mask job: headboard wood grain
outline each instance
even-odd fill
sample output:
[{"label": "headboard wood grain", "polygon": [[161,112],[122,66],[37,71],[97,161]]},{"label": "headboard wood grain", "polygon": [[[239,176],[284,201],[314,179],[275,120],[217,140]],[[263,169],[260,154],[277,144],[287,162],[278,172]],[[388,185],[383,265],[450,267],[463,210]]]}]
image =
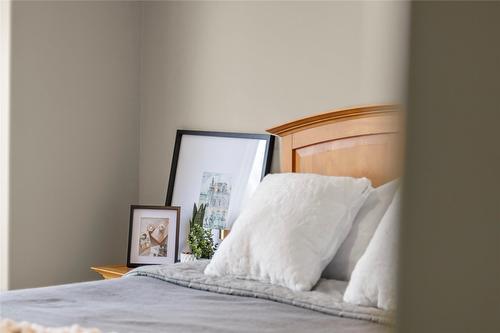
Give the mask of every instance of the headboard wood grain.
[{"label": "headboard wood grain", "polygon": [[369,178],[374,186],[378,186],[400,176],[402,168],[403,148],[403,114],[397,105],[376,105],[331,111],[297,120],[272,128],[266,131],[281,137],[280,156],[281,172],[297,172],[339,176],[364,177]]}]

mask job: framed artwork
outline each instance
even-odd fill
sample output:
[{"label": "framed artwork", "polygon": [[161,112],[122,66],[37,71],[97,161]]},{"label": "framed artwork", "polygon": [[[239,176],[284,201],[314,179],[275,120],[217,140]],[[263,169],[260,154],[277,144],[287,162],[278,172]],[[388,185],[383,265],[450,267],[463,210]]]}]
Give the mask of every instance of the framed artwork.
[{"label": "framed artwork", "polygon": [[253,193],[263,177],[270,171],[274,141],[274,137],[270,135],[182,130],[177,130],[166,200],[166,205],[181,206],[180,227],[180,248],[184,248],[189,226],[190,213],[194,203],[199,204],[205,204],[206,208],[203,223],[204,228],[223,230],[230,229],[232,224],[239,214],[244,204]]},{"label": "framed artwork", "polygon": [[130,218],[127,263],[127,267],[137,267],[143,265],[173,263],[178,261],[179,235],[180,207],[152,206],[132,205],[130,209]]}]

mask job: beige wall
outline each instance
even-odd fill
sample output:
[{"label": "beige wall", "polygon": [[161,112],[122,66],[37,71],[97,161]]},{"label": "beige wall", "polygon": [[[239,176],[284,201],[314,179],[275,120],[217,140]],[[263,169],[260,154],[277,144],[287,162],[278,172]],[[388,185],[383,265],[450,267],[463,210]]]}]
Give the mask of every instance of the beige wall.
[{"label": "beige wall", "polygon": [[500,45],[497,41],[500,28],[500,2],[416,2],[412,9],[411,61],[409,97],[407,163],[403,207],[399,332],[409,333],[476,332],[500,332],[500,198],[499,194],[500,148],[500,98],[498,80],[500,76]]},{"label": "beige wall", "polygon": [[138,201],[139,83],[140,30],[141,6],[131,2],[27,2],[17,1],[13,4],[12,33],[11,205],[10,286],[14,288],[38,286],[98,278],[88,270],[90,265],[124,262],[126,255],[126,237],[128,230],[128,204]]},{"label": "beige wall", "polygon": [[403,3],[379,2],[141,2],[15,2],[13,15],[12,154],[11,287],[15,288],[83,280],[95,277],[87,268],[91,265],[125,261],[128,205],[137,201],[149,204],[164,204],[175,132],[179,128],[257,132],[289,120],[333,108],[360,104],[401,102],[404,81],[407,5]]},{"label": "beige wall", "polygon": [[400,102],[404,78],[407,3],[386,3],[336,2],[209,2],[145,2],[143,23],[140,164],[140,202],[151,204],[164,204],[175,133],[178,128],[249,132],[263,132],[266,128],[300,117],[338,107],[375,103]]}]

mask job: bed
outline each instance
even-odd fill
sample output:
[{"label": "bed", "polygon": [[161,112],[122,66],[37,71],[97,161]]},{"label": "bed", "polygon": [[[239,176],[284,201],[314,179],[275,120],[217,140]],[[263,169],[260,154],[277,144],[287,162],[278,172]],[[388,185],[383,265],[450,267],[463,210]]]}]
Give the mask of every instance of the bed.
[{"label": "bed", "polygon": [[[0,295],[0,317],[20,321],[27,321],[51,327],[66,326],[76,323],[85,327],[96,327],[105,332],[200,332],[366,332],[375,333],[389,331],[392,314],[380,309],[357,307],[342,304],[341,299],[347,281],[321,280],[313,292],[294,293],[282,287],[276,288],[260,283],[227,278],[206,277],[202,274],[205,262],[199,261],[185,266],[181,264],[160,268],[156,266],[141,268],[120,279],[89,282],[5,292]],[[376,187],[400,176],[400,170],[402,114],[396,106],[382,105],[332,111],[290,122],[267,130],[271,133],[281,137],[280,155],[282,172],[309,173],[338,176],[367,177]],[[336,302],[326,301],[324,295],[335,298]]]}]

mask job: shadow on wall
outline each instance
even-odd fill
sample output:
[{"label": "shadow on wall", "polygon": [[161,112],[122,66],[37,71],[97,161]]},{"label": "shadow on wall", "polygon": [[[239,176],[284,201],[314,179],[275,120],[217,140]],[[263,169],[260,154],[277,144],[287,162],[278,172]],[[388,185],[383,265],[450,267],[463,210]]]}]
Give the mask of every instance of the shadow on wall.
[{"label": "shadow on wall", "polygon": [[405,188],[403,208],[400,308],[398,332],[437,332],[500,332],[500,207],[499,203],[500,133],[497,126],[500,122],[498,83],[500,75],[500,44],[496,42],[500,28],[500,2],[413,2],[411,16],[411,63],[409,81],[408,137]]}]

